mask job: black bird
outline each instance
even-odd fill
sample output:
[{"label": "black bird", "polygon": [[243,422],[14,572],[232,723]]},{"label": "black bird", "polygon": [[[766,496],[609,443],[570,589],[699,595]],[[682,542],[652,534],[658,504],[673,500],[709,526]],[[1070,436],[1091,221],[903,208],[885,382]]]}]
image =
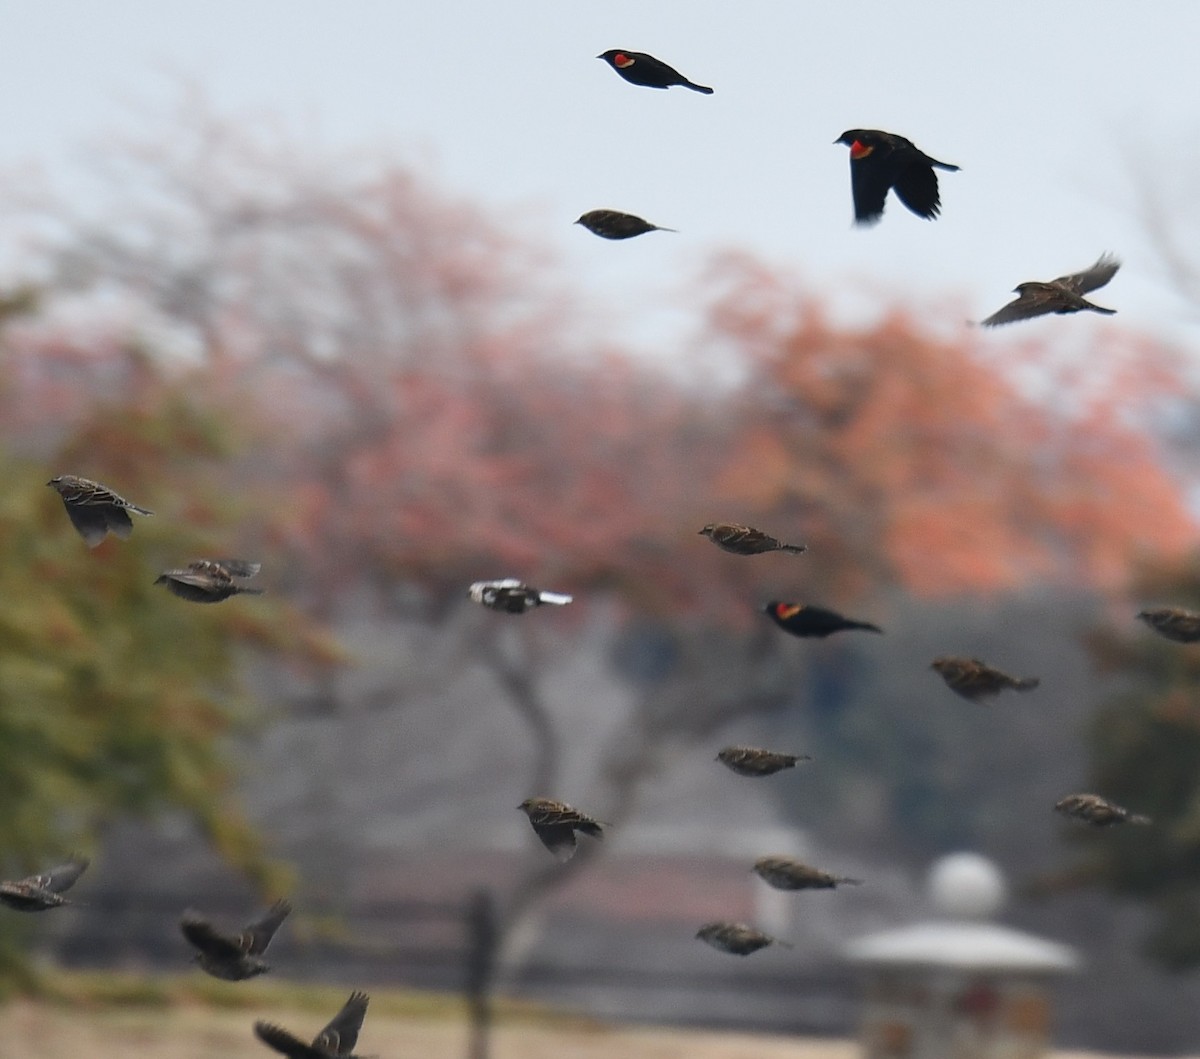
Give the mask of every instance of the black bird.
[{"label": "black bird", "polygon": [[73,885],[89,865],[88,859],[76,856],[66,863],[41,874],[29,876],[20,880],[0,882],[0,903],[19,911],[36,912],[72,903],[60,895]]},{"label": "black bird", "polygon": [[129,511],[148,517],[154,513],[134,504],[107,487],[91,480],[73,475],[61,475],[50,480],[47,485],[55,488],[61,497],[70,520],[89,547],[97,547],[110,531],[120,539],[128,539],[133,531]]},{"label": "black bird", "polygon": [[596,209],[584,213],[573,223],[581,225],[594,234],[608,240],[623,240],[654,231],[676,232],[675,229],[655,225],[638,216],[609,209]]},{"label": "black bird", "polygon": [[1076,793],[1064,797],[1055,804],[1055,810],[1065,815],[1097,827],[1103,827],[1124,823],[1139,825],[1147,825],[1152,822],[1149,817],[1130,813],[1127,809],[1110,802],[1098,795],[1087,793]]},{"label": "black bird", "polygon": [[714,922],[702,926],[694,935],[720,951],[743,956],[748,955],[774,943],[790,948],[790,944],[740,923]]},{"label": "black bird", "polygon": [[468,594],[470,599],[492,609],[513,614],[522,614],[544,604],[565,605],[571,602],[573,597],[569,595],[542,591],[513,578],[476,582],[469,587]]},{"label": "black bird", "polygon": [[261,564],[234,559],[201,559],[189,563],[186,568],[164,571],[153,583],[165,585],[170,592],[186,600],[199,603],[216,603],[237,594],[263,594],[263,589],[243,586],[239,581],[255,576],[261,568]]},{"label": "black bird", "polygon": [[934,167],[949,171],[958,171],[959,167],[939,161],[927,155],[905,137],[878,130],[854,129],[843,133],[835,142],[847,145],[850,149],[852,188],[856,223],[873,224],[883,215],[887,191],[892,188],[902,203],[920,217],[932,220],[940,213],[940,202],[938,182]]},{"label": "black bird", "polygon": [[719,752],[716,759],[740,775],[755,777],[767,776],[795,766],[798,762],[811,760],[810,755],[795,755],[742,746],[728,746]]},{"label": "black bird", "polygon": [[1037,677],[1015,678],[977,659],[947,656],[935,659],[930,666],[939,673],[949,688],[964,698],[973,701],[996,695],[1006,689],[1026,691],[1038,688],[1040,681]]},{"label": "black bird", "polygon": [[1159,608],[1151,610],[1142,610],[1137,616],[1158,634],[1175,642],[1190,643],[1200,641],[1200,614],[1180,608]]},{"label": "black bird", "polygon": [[353,1054],[369,1002],[369,995],[360,991],[354,991],[342,1008],[309,1045],[279,1026],[259,1020],[253,1025],[256,1036],[271,1048],[293,1059],[355,1059]]},{"label": "black bird", "polygon": [[832,889],[842,884],[861,885],[861,880],[847,877],[838,877],[811,867],[789,857],[776,855],[759,858],[754,864],[753,871],[774,888],[781,890]]},{"label": "black bird", "polygon": [[261,958],[279,927],[292,909],[290,902],[280,899],[261,917],[247,925],[243,932],[235,935],[228,935],[217,932],[208,920],[192,909],[185,911],[181,920],[181,929],[187,941],[199,951],[193,959],[206,972],[214,977],[229,981],[240,981],[268,972],[271,968]]},{"label": "black bird", "polygon": [[884,631],[874,624],[848,619],[833,611],[814,606],[776,601],[770,601],[764,608],[764,612],[780,627],[795,636],[806,638],[823,638],[842,630],[862,630],[878,633]]},{"label": "black bird", "polygon": [[574,854],[576,847],[575,831],[579,831],[598,839],[603,837],[602,824],[564,803],[543,797],[525,799],[518,807],[525,812],[538,838],[560,860],[568,860]]},{"label": "black bird", "polygon": [[800,554],[807,550],[806,545],[786,544],[774,537],[758,529],[740,524],[719,523],[705,525],[698,533],[707,537],[723,550],[740,555],[754,555],[777,551]]},{"label": "black bird", "polygon": [[1089,268],[1081,272],[1060,277],[1048,282],[1030,281],[1019,284],[1014,290],[1018,297],[981,322],[981,326],[993,327],[1050,313],[1067,314],[1088,310],[1111,316],[1117,311],[1099,306],[1085,299],[1083,295],[1107,284],[1120,268],[1120,262],[1110,255],[1103,255]]},{"label": "black bird", "polygon": [[611,49],[596,57],[607,62],[627,82],[640,86],[663,89],[673,86],[682,86],[703,94],[712,94],[714,89],[693,83],[667,64],[648,54],[624,49]]}]

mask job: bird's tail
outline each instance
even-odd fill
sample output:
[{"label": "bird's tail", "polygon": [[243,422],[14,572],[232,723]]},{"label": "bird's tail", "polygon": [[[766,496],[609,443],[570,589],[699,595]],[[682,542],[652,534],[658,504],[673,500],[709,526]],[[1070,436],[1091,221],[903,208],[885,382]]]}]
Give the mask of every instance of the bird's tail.
[{"label": "bird's tail", "polygon": [[956,165],[946,163],[927,157],[927,160],[931,165],[946,171],[960,171],[960,167]]},{"label": "bird's tail", "polygon": [[864,883],[861,879],[846,877],[837,877],[835,880],[838,885],[861,885]]},{"label": "bird's tail", "polygon": [[881,635],[884,631],[876,625],[866,622],[852,621],[846,626],[849,628],[873,632]]},{"label": "bird's tail", "polygon": [[801,554],[807,551],[807,546],[803,545],[781,544],[779,550],[785,552],[792,554]]},{"label": "bird's tail", "polygon": [[246,587],[238,586],[236,592],[238,594],[263,595],[266,590],[258,587]]},{"label": "bird's tail", "polygon": [[710,87],[702,86],[686,80],[683,82],[683,86],[703,94],[710,95],[715,91]]},{"label": "bird's tail", "polygon": [[1147,816],[1138,814],[1130,814],[1126,819],[1126,823],[1137,825],[1149,825],[1153,822],[1151,818]]},{"label": "bird's tail", "polygon": [[1036,688],[1040,685],[1040,679],[1035,677],[1015,679],[1011,685],[1015,690],[1022,691],[1032,690]]},{"label": "bird's tail", "polygon": [[794,949],[795,947],[793,943],[779,938],[774,938],[773,940],[775,944],[787,949]]},{"label": "bird's tail", "polygon": [[574,826],[578,831],[598,839],[603,838],[603,826],[600,822],[594,821],[587,821]]},{"label": "bird's tail", "polygon": [[1091,310],[1106,315],[1112,315],[1116,314],[1116,310],[1111,309],[1099,306],[1085,299],[1081,299],[1086,307]]},{"label": "bird's tail", "polygon": [[572,595],[541,591],[539,593],[539,600],[541,604],[564,605],[571,603],[573,599]]},{"label": "bird's tail", "polygon": [[145,516],[152,516],[155,512],[132,504],[127,503],[125,506],[126,510]]}]

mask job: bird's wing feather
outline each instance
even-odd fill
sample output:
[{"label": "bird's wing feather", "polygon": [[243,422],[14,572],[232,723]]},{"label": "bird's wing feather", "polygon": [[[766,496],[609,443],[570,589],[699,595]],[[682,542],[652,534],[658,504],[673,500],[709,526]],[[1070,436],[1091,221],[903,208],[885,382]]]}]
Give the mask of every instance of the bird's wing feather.
[{"label": "bird's wing feather", "polygon": [[916,161],[907,166],[897,175],[894,186],[895,192],[900,199],[911,211],[924,218],[934,219],[940,211],[940,200],[937,176],[931,166],[923,161]]},{"label": "bird's wing feather", "polygon": [[354,991],[342,1008],[324,1028],[313,1043],[315,1047],[326,1049],[339,1056],[349,1056],[356,1044],[369,1001],[368,995],[359,991]]},{"label": "bird's wing feather", "polygon": [[279,899],[263,916],[249,924],[242,936],[247,951],[253,955],[261,955],[267,948],[274,934],[292,909],[290,902]]},{"label": "bird's wing feather", "polygon": [[235,940],[217,932],[208,921],[197,913],[187,910],[181,920],[181,931],[190,944],[205,954],[220,960],[236,960],[243,955],[244,950]]},{"label": "bird's wing feather", "polygon": [[31,877],[24,881],[38,888],[60,893],[70,888],[78,879],[88,866],[89,862],[86,858],[74,858],[67,863],[58,866],[45,873]]},{"label": "bird's wing feather", "polygon": [[1091,267],[1081,272],[1061,277],[1054,281],[1076,294],[1082,295],[1106,285],[1118,271],[1121,263],[1115,258],[1107,254],[1102,256]]},{"label": "bird's wing feather", "polygon": [[887,193],[890,185],[885,167],[875,157],[870,156],[860,161],[851,161],[852,192],[857,223],[864,224],[874,223],[882,216]]},{"label": "bird's wing feather", "polygon": [[274,1024],[259,1021],[254,1024],[255,1035],[263,1042],[271,1048],[293,1059],[326,1059],[327,1054],[297,1038],[289,1032]]},{"label": "bird's wing feather", "polygon": [[1049,313],[1053,308],[1052,304],[1047,300],[1037,298],[1027,294],[1022,294],[982,321],[980,325],[989,327],[1002,325]]}]

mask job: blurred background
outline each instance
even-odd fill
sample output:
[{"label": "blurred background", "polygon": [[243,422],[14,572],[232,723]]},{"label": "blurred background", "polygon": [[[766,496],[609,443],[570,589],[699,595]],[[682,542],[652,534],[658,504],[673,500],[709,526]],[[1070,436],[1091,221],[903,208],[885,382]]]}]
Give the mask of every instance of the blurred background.
[{"label": "blurred background", "polygon": [[[54,1],[5,10],[0,88],[0,858],[10,879],[79,849],[93,857],[74,910],[0,919],[0,985],[12,996],[88,1002],[98,1012],[133,1003],[309,1004],[314,1033],[351,987],[495,995],[612,1020],[837,1037],[854,1032],[858,994],[838,955],[848,939],[922,916],[924,873],[938,855],[970,848],[995,859],[1009,879],[1008,922],[1076,946],[1087,966],[1057,990],[1056,1040],[1098,1050],[1176,1054],[1200,1040],[1200,655],[1156,637],[1133,617],[1146,605],[1198,606],[1200,220],[1191,186],[1200,109],[1196,68],[1163,56],[1200,31],[1200,8],[1180,3],[958,5],[562,4],[113,3],[90,9]],[[897,131],[963,171],[941,174],[943,218],[922,223],[893,200],[877,229],[853,228],[843,128]],[[194,981],[176,919],[191,904],[234,926],[284,892],[298,908],[270,951],[287,996]],[[1081,270],[1106,250],[1125,264],[1101,298],[1116,318],[1048,317],[992,334],[968,326],[1003,305],[1016,283]],[[63,472],[95,478],[157,514],[89,553],[44,482]],[[264,597],[193,608],[152,585],[158,572],[204,554],[261,560]],[[537,843],[516,804],[535,793],[563,799],[612,826],[561,867]],[[928,667],[939,654],[972,655],[1042,682],[1037,692],[981,707],[955,698]],[[823,604],[884,627],[885,635],[793,640],[759,613],[769,599]],[[832,895],[777,895],[748,871],[766,853],[788,853],[869,884]],[[1157,820],[1158,827],[1099,834],[1068,826],[1050,810],[1060,796],[1090,788]],[[635,90],[593,57],[612,46],[652,52],[716,94]],[[471,581],[508,576],[576,598],[517,619],[468,602]],[[694,941],[696,927],[712,919],[747,919],[795,944],[741,962]],[[743,521],[810,548],[805,555],[728,556],[696,534],[709,521]],[[735,741],[813,755],[811,764],[761,782],[732,775],[712,758]],[[610,244],[570,222],[606,206],[680,230]]]}]

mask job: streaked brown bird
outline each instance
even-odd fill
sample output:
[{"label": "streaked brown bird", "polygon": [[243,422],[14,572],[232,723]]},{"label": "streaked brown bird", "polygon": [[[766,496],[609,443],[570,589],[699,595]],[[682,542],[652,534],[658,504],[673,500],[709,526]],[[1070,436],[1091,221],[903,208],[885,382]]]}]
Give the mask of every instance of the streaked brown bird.
[{"label": "streaked brown bird", "polygon": [[791,948],[790,943],[777,939],[744,924],[728,922],[714,922],[702,926],[697,932],[695,936],[719,951],[743,956],[748,955],[772,944],[778,944],[786,948]]},{"label": "streaked brown bird", "polygon": [[763,749],[736,745],[724,747],[715,758],[739,775],[754,777],[768,776],[788,768],[793,768],[798,762],[811,760],[810,755],[797,755],[775,752]]},{"label": "streaked brown bird", "polygon": [[1159,635],[1176,642],[1189,643],[1200,641],[1200,613],[1177,608],[1160,608],[1140,611],[1137,616]]},{"label": "streaked brown bird", "polygon": [[1087,310],[1107,315],[1114,315],[1116,310],[1101,307],[1085,299],[1083,295],[1108,283],[1120,268],[1120,261],[1108,254],[1102,256],[1090,268],[1077,273],[1059,277],[1051,281],[1030,281],[1019,284],[1014,290],[1018,297],[981,322],[981,326],[993,327],[1047,314],[1069,314]]},{"label": "streaked brown bird", "polygon": [[598,839],[603,837],[602,824],[565,803],[542,797],[527,798],[517,807],[525,812],[535,833],[545,846],[561,861],[569,860],[576,848],[575,832],[578,831]]},{"label": "streaked brown bird", "polygon": [[254,1022],[255,1035],[269,1047],[293,1059],[356,1059],[353,1054],[369,1002],[368,994],[355,990],[335,1016],[309,1044],[277,1025],[261,1021]]},{"label": "streaked brown bird", "polygon": [[904,137],[879,130],[853,129],[843,133],[835,142],[849,146],[853,196],[856,224],[867,225],[877,222],[883,215],[887,193],[891,188],[908,209],[924,219],[935,219],[941,210],[938,181],[934,167],[949,171],[958,171],[960,167],[939,161],[926,154]]},{"label": "streaked brown bird", "polygon": [[240,981],[268,972],[271,967],[261,958],[275,934],[293,908],[288,900],[282,899],[275,902],[265,914],[251,923],[239,934],[229,935],[216,931],[207,919],[194,910],[186,910],[181,919],[181,930],[188,942],[199,951],[192,959],[207,973],[222,980]]},{"label": "streaked brown bird", "polygon": [[626,81],[637,86],[665,89],[674,86],[682,86],[702,94],[713,94],[713,89],[693,83],[667,64],[648,54],[624,49],[611,49],[596,57],[605,61]]},{"label": "streaked brown bird", "polygon": [[73,885],[90,864],[87,858],[75,856],[71,860],[44,873],[30,876],[20,880],[0,882],[0,903],[19,911],[36,912],[73,903],[60,895]]},{"label": "streaked brown bird", "polygon": [[1065,796],[1054,805],[1055,810],[1069,817],[1080,820],[1096,827],[1104,827],[1123,823],[1139,825],[1148,825],[1152,822],[1149,817],[1131,813],[1126,809],[1111,802],[1098,795],[1089,793],[1076,793]]},{"label": "streaked brown bird", "polygon": [[808,550],[806,545],[787,544],[772,536],[758,529],[744,525],[727,523],[718,523],[705,525],[698,533],[707,537],[723,550],[740,555],[756,555],[776,551],[781,551],[793,554],[800,554]]},{"label": "streaked brown bird", "polygon": [[73,525],[89,547],[97,547],[110,531],[120,539],[129,539],[133,525],[129,512],[150,516],[153,512],[132,503],[105,486],[88,479],[72,475],[61,475],[50,480],[47,485],[56,489],[62,499],[67,513]]},{"label": "streaked brown bird", "polygon": [[853,885],[861,885],[861,880],[847,877],[840,877],[818,870],[792,858],[780,855],[760,857],[754,864],[753,871],[775,889],[792,891],[812,889],[832,889],[842,884]]},{"label": "streaked brown bird", "polygon": [[611,240],[624,240],[654,231],[676,232],[677,230],[656,225],[634,215],[610,209],[596,209],[584,213],[574,223],[582,226],[597,236]]},{"label": "streaked brown bird", "polygon": [[883,630],[874,624],[848,619],[833,611],[816,606],[775,601],[771,601],[764,606],[764,612],[780,627],[793,635],[804,638],[824,638],[839,631],[860,630],[881,634]]},{"label": "streaked brown bird", "polygon": [[240,581],[253,577],[261,570],[261,564],[235,559],[203,559],[190,562],[185,568],[165,571],[153,583],[163,585],[171,592],[182,599],[199,603],[216,603],[237,594],[263,595],[264,589],[244,586]]},{"label": "streaked brown bird", "polygon": [[935,659],[931,665],[941,676],[949,688],[964,698],[973,701],[996,695],[1006,689],[1025,691],[1037,688],[1041,682],[1038,677],[1018,678],[1009,675],[977,659],[947,656]]},{"label": "streaked brown bird", "polygon": [[471,600],[482,605],[505,613],[522,614],[541,605],[566,605],[573,601],[571,595],[543,591],[513,578],[499,580],[475,582],[469,587],[468,594]]}]

